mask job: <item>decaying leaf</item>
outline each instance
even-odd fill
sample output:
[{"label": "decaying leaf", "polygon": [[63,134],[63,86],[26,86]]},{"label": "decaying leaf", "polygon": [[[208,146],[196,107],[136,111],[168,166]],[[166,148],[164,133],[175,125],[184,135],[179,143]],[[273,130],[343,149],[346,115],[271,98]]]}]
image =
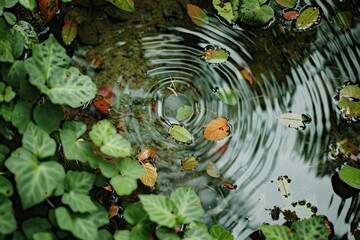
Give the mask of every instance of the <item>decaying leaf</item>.
[{"label": "decaying leaf", "polygon": [[151,187],[155,186],[158,176],[158,174],[154,166],[150,163],[145,163],[143,164],[142,164],[145,170],[143,177],[140,178],[141,182],[145,185]]},{"label": "decaying leaf", "polygon": [[181,165],[184,170],[189,171],[193,170],[194,169],[198,166],[199,162],[199,159],[197,157],[193,156],[189,156],[185,157],[181,162]]},{"label": "decaying leaf", "polygon": [[279,119],[282,124],[290,128],[293,128],[297,130],[302,130],[306,128],[305,124],[307,124],[311,122],[311,117],[305,114],[300,114],[289,111],[289,112],[286,113],[281,115]]},{"label": "decaying leaf", "polygon": [[220,176],[220,174],[215,165],[213,162],[209,162],[206,168],[206,172],[207,172],[209,176],[216,178],[219,178]]},{"label": "decaying leaf", "polygon": [[58,10],[58,0],[39,0],[38,3],[39,10],[44,17],[46,22],[50,22],[53,18]]},{"label": "decaying leaf", "polygon": [[119,211],[121,208],[113,203],[112,203],[108,211],[108,218],[111,219],[117,215],[118,215]]},{"label": "decaying leaf", "polygon": [[138,154],[138,157],[137,157],[139,161],[144,161],[150,159],[150,160],[155,158],[156,149],[150,146],[146,146],[141,148]]},{"label": "decaying leaf", "polygon": [[298,10],[287,10],[283,12],[283,18],[288,21],[292,20],[297,19],[300,13]]},{"label": "decaying leaf", "polygon": [[200,26],[201,26],[208,23],[208,17],[206,13],[199,7],[195,5],[191,4],[187,4],[187,12],[191,20],[195,25]]},{"label": "decaying leaf", "polygon": [[191,144],[193,141],[191,133],[184,127],[180,125],[176,124],[172,124],[169,130],[169,133],[176,141],[188,144]]},{"label": "decaying leaf", "polygon": [[227,118],[223,117],[218,117],[218,118],[211,120],[206,126],[204,132],[204,138],[211,141],[216,141],[221,140],[228,136],[230,133],[230,126],[229,126]]},{"label": "decaying leaf", "polygon": [[251,74],[249,69],[245,67],[238,67],[239,70],[242,77],[250,83],[251,86],[253,83],[253,78]]}]

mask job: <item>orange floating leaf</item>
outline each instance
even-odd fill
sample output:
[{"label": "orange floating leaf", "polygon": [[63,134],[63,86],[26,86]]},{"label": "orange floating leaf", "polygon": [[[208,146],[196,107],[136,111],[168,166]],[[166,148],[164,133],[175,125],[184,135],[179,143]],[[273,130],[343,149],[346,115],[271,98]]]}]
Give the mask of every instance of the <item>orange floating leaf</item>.
[{"label": "orange floating leaf", "polygon": [[144,163],[143,166],[145,170],[143,177],[141,178],[140,179],[143,184],[150,187],[153,187],[156,183],[158,176],[158,174],[154,166],[150,163]]},{"label": "orange floating leaf", "polygon": [[208,17],[206,13],[199,7],[195,5],[191,4],[187,4],[187,12],[191,20],[195,25],[200,26],[201,26],[208,23]]},{"label": "orange floating leaf", "polygon": [[240,74],[241,74],[243,78],[249,82],[251,86],[253,83],[253,78],[248,68],[244,67],[239,67]]},{"label": "orange floating leaf", "polygon": [[46,22],[48,22],[52,20],[52,19],[55,15],[58,10],[58,0],[39,0],[38,2],[39,10],[44,17]]},{"label": "orange floating leaf", "polygon": [[156,151],[155,148],[154,148],[150,146],[146,146],[142,148],[141,149],[138,155],[138,160],[140,161],[144,161],[148,159],[154,159]]},{"label": "orange floating leaf", "polygon": [[190,171],[194,169],[198,166],[199,162],[198,158],[194,156],[190,156],[186,157],[181,161],[181,165],[184,170],[189,171]]},{"label": "orange floating leaf", "polygon": [[108,115],[109,113],[110,105],[106,100],[102,99],[94,99],[93,102],[93,104],[97,110],[98,109],[102,114]]},{"label": "orange floating leaf", "polygon": [[284,19],[289,21],[292,20],[297,19],[300,13],[298,10],[286,10],[288,11],[284,11],[283,16]]},{"label": "orange floating leaf", "polygon": [[211,141],[216,141],[221,140],[228,136],[230,133],[230,125],[229,127],[227,118],[223,117],[218,117],[218,118],[211,120],[206,126],[204,132],[204,138]]}]

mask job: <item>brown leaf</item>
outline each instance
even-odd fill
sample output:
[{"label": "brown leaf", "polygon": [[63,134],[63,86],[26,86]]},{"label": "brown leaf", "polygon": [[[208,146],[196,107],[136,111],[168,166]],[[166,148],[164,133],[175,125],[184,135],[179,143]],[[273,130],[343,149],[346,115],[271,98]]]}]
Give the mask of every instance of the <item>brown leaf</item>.
[{"label": "brown leaf", "polygon": [[204,25],[208,23],[208,17],[206,13],[199,7],[195,5],[191,4],[187,4],[187,12],[191,20],[195,25],[200,26]]}]

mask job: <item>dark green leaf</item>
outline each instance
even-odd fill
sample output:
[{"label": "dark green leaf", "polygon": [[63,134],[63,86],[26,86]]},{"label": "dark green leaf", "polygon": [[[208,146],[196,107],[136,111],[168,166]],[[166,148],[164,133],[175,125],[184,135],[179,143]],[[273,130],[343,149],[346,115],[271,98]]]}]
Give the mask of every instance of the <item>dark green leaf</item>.
[{"label": "dark green leaf", "polygon": [[13,195],[14,190],[11,182],[6,178],[2,176],[0,176],[0,196],[1,194],[7,197],[9,197]]},{"label": "dark green leaf", "polygon": [[295,7],[296,3],[296,0],[276,0],[276,4],[277,3],[281,6],[287,8],[291,8]]},{"label": "dark green leaf", "polygon": [[179,240],[181,239],[177,233],[172,230],[171,230],[167,228],[161,227],[156,229],[156,235],[159,239],[164,240]]},{"label": "dark green leaf", "polygon": [[5,196],[1,194],[0,195],[0,235],[2,234],[6,235],[11,233],[16,230],[17,226],[17,224],[12,206],[12,202]]},{"label": "dark green leaf", "polygon": [[34,120],[37,125],[42,128],[45,132],[49,134],[53,132],[54,131],[58,130],[60,123],[64,118],[64,114],[60,106],[58,105],[53,104],[50,102],[46,102],[45,104],[39,105],[34,108],[33,115]]},{"label": "dark green leaf", "polygon": [[21,34],[25,41],[25,45],[24,43],[25,48],[30,49],[32,49],[34,45],[38,43],[39,41],[36,32],[31,24],[25,21],[21,20],[20,19],[13,27],[13,29]]},{"label": "dark green leaf", "polygon": [[33,240],[34,238],[33,239],[34,234],[41,232],[44,232],[51,231],[51,226],[47,219],[46,218],[36,217],[34,218],[32,218],[28,219],[22,223],[22,229],[26,236],[28,240]]},{"label": "dark green leaf", "polygon": [[127,222],[133,225],[144,222],[148,222],[149,221],[149,217],[145,210],[144,209],[142,204],[140,203],[142,202],[136,202],[126,207],[124,213],[124,217]]},{"label": "dark green leaf", "polygon": [[101,172],[105,177],[110,178],[114,177],[119,174],[119,170],[111,163],[103,161],[100,161],[98,164]]},{"label": "dark green leaf", "polygon": [[95,179],[95,175],[87,172],[83,171],[82,172],[69,170],[66,174],[65,183],[65,189],[70,192],[70,191],[74,191],[79,193],[88,194],[91,189],[92,189]]},{"label": "dark green leaf", "polygon": [[1,104],[0,111],[1,114],[0,114],[6,122],[10,122],[12,118],[14,107],[14,103],[12,102],[8,102],[10,103],[5,103]]},{"label": "dark green leaf", "polygon": [[222,2],[222,0],[213,0],[212,2],[214,7],[217,11],[219,15],[225,19],[228,23],[235,23],[238,18],[239,0],[233,0],[227,1]]},{"label": "dark green leaf", "polygon": [[66,129],[64,130],[60,130],[60,138],[62,143],[63,149],[65,156],[68,160],[77,160],[83,162],[85,162],[89,160],[92,156],[92,148],[89,142],[85,140],[81,139],[77,139],[76,132]]},{"label": "dark green leaf", "polygon": [[12,115],[12,119],[11,121],[13,125],[17,128],[20,134],[23,134],[25,131],[31,119],[32,106],[30,103],[19,101],[15,106]]},{"label": "dark green leaf", "polygon": [[322,216],[316,216],[297,222],[293,223],[291,227],[293,230],[294,228],[299,239],[310,240],[314,239],[323,240],[327,240],[328,238],[328,232],[327,228],[324,223],[324,217]]},{"label": "dark green leaf", "polygon": [[8,23],[10,25],[14,25],[16,22],[16,17],[13,13],[9,12],[4,12],[3,15],[5,19]]},{"label": "dark green leaf", "polygon": [[219,225],[213,225],[210,230],[210,234],[214,239],[218,240],[222,240],[224,239],[229,240],[233,240],[234,238],[232,234],[221,226]]}]

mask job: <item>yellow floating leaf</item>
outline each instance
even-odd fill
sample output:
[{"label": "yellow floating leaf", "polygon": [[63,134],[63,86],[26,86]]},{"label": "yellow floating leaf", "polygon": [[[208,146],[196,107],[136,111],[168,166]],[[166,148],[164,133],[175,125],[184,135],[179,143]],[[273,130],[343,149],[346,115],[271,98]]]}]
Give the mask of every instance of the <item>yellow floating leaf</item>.
[{"label": "yellow floating leaf", "polygon": [[227,118],[223,117],[218,117],[218,118],[211,120],[206,126],[204,132],[204,138],[208,139],[206,140],[216,141],[221,140],[228,136],[230,133],[230,125],[229,127]]},{"label": "yellow floating leaf", "polygon": [[218,170],[216,168],[215,164],[213,162],[209,162],[206,168],[206,172],[207,172],[209,176],[216,178],[219,178],[220,174]]},{"label": "yellow floating leaf", "polygon": [[195,25],[200,26],[201,26],[208,23],[208,17],[206,13],[199,7],[195,5],[191,4],[187,4],[187,12],[191,20]]},{"label": "yellow floating leaf", "polygon": [[158,174],[154,166],[150,163],[145,163],[143,164],[145,171],[143,177],[141,178],[140,179],[143,184],[150,187],[153,187],[156,183],[158,176]]},{"label": "yellow floating leaf", "polygon": [[198,163],[198,158],[194,156],[189,156],[185,157],[181,162],[181,165],[184,170],[189,171],[193,170],[194,169],[198,166],[199,162]]}]

